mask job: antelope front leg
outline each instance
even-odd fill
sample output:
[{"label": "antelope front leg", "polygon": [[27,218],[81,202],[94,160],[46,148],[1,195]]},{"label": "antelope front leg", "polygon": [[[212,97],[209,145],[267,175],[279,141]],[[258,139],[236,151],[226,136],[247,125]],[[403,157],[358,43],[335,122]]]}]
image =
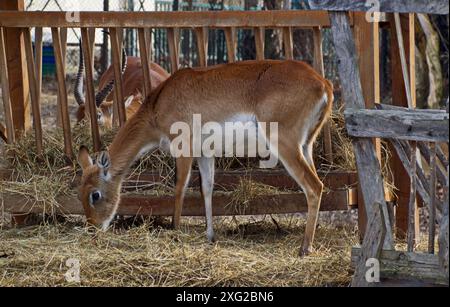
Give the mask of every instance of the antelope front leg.
[{"label": "antelope front leg", "polygon": [[213,226],[212,201],[212,197],[214,182],[214,158],[210,158],[202,157],[197,160],[201,177],[201,187],[202,195],[204,200],[205,208],[205,212],[207,228],[207,237],[209,242],[214,242],[215,238]]},{"label": "antelope front leg", "polygon": [[189,180],[192,164],[193,159],[189,157],[181,157],[176,159],[176,180],[175,203],[175,208],[172,223],[173,229],[178,229],[179,227],[182,209],[185,192]]}]

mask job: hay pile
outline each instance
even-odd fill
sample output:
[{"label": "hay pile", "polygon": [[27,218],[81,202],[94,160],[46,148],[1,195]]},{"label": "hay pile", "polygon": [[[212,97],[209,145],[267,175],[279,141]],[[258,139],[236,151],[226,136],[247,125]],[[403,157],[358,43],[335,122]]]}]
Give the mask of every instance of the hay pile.
[{"label": "hay pile", "polygon": [[315,245],[316,251],[310,256],[300,259],[297,254],[304,232],[304,220],[293,217],[277,217],[282,233],[270,221],[239,218],[240,222],[229,218],[216,218],[215,226],[218,243],[210,244],[206,242],[203,219],[184,219],[180,231],[163,229],[145,223],[127,230],[121,229],[104,233],[91,234],[79,223],[73,222],[65,224],[35,226],[23,229],[1,229],[0,234],[0,286],[69,286],[74,284],[66,281],[64,275],[67,271],[66,261],[71,258],[79,259],[81,286],[332,286],[347,286],[351,281],[350,256],[351,246],[357,242],[357,235],[349,230],[332,228],[322,225],[317,228]]}]

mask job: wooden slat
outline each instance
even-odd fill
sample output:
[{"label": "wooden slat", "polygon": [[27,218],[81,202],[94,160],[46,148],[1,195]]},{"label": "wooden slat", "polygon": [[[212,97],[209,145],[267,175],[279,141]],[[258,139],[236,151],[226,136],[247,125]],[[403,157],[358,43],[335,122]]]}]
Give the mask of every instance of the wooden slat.
[{"label": "wooden slat", "polygon": [[69,113],[67,97],[67,90],[65,78],[65,70],[63,58],[62,48],[61,41],[60,32],[58,28],[51,28],[55,55],[56,71],[58,83],[58,94],[59,100],[61,107],[61,116],[63,129],[64,139],[64,147],[65,153],[67,157],[72,158],[73,156],[72,139]]},{"label": "wooden slat", "polygon": [[43,136],[41,119],[40,102],[40,96],[38,92],[38,87],[35,67],[36,69],[33,51],[33,47],[31,37],[31,29],[27,28],[23,30],[24,40],[24,44],[26,55],[30,93],[31,99],[33,120],[33,124],[35,132],[36,150],[37,155],[42,155],[43,149]]},{"label": "wooden slat", "polygon": [[217,28],[236,27],[242,28],[269,27],[279,28],[284,27],[315,27],[319,26],[323,27],[330,26],[328,15],[327,11],[303,11],[299,10],[285,11],[267,10],[265,11],[227,11],[179,12],[80,12],[80,21],[67,20],[65,12],[16,12],[6,11],[0,12],[0,26],[9,27],[66,27],[70,28],[75,27],[110,28],[114,27],[123,28],[127,27],[134,28],[144,27],[147,28],[159,28],[182,27],[186,28],[199,27]]},{"label": "wooden slat", "polygon": [[[449,5],[448,1],[434,0],[416,0],[412,1],[398,0],[376,0],[376,11],[383,12],[394,13],[392,12],[406,13],[410,12],[430,14],[449,14]],[[309,2],[311,9],[322,9],[332,11],[366,11],[373,10],[373,6],[364,1],[344,0],[310,0]]]},{"label": "wooden slat", "polygon": [[288,60],[292,60],[294,59],[293,48],[293,34],[292,27],[284,27],[283,30],[283,36],[284,50],[285,58]]},{"label": "wooden slat", "polygon": [[352,281],[352,287],[364,287],[373,286],[374,284],[367,281],[366,277],[367,265],[367,261],[370,259],[379,259],[382,249],[386,234],[386,229],[385,220],[383,214],[383,209],[381,204],[374,204],[372,207],[373,213],[368,220],[366,234],[361,249],[360,256],[356,265],[355,272]]},{"label": "wooden slat", "polygon": [[[437,256],[424,253],[413,253],[401,251],[387,250],[382,250],[379,257],[380,265],[380,273],[381,281],[380,286],[384,286],[387,279],[406,280],[433,283],[436,285],[448,285],[448,279],[439,267],[439,261]],[[351,253],[351,264],[353,268],[360,263],[362,249],[358,247],[353,247]]]},{"label": "wooden slat", "polygon": [[148,38],[146,31],[147,30],[143,28],[139,28],[138,31],[140,54],[142,65],[144,80],[144,97],[147,97],[151,92],[151,81],[150,74],[151,76],[149,59]]},{"label": "wooden slat", "polygon": [[[245,206],[238,204],[234,204],[232,194],[220,192],[213,195],[213,212],[214,216],[245,215],[282,214],[288,213],[307,212],[307,203],[306,198],[303,193],[285,193],[256,197],[248,201]],[[169,196],[149,197],[149,195],[145,195],[134,193],[128,193],[122,195],[117,215],[135,215],[172,216],[174,208],[175,196]],[[43,212],[44,208],[42,203],[36,202],[21,195],[8,193],[4,193],[3,211],[8,212],[13,211],[17,213]],[[320,211],[347,210],[348,195],[346,190],[323,193]],[[183,207],[182,216],[205,216],[204,207],[202,198],[199,192],[195,192],[186,195]],[[56,199],[60,206],[57,208],[53,208],[57,213],[74,214],[84,214],[84,210],[76,196],[61,196]],[[46,208],[47,212],[51,208]]]},{"label": "wooden slat", "polygon": [[172,74],[176,72],[179,68],[179,30],[174,28],[168,28],[167,30],[167,34],[169,49],[171,65],[171,70]]},{"label": "wooden slat", "polygon": [[4,34],[4,28],[0,27],[0,81],[2,89],[2,97],[4,109],[5,118],[6,126],[7,139],[10,144],[15,142],[15,137],[12,110],[9,88],[9,80],[6,53]]},{"label": "wooden slat", "polygon": [[208,28],[204,27],[200,27],[202,28],[195,28],[196,37],[197,41],[197,45],[199,58],[199,63],[201,67],[205,67],[207,66],[207,62],[208,56],[207,58],[208,48]]},{"label": "wooden slat", "polygon": [[236,58],[237,39],[236,36],[236,28],[234,27],[229,27],[224,29],[225,37],[226,38],[227,52],[228,63],[230,63],[235,62]]},{"label": "wooden slat", "polygon": [[38,95],[41,96],[42,88],[42,76],[43,70],[42,72],[43,58],[43,29],[40,27],[36,27],[35,30],[35,56],[37,83]]},{"label": "wooden slat", "polygon": [[119,122],[120,127],[122,127],[126,120],[126,112],[124,102],[124,93],[121,68],[123,66],[121,65],[122,51],[121,53],[122,44],[119,44],[119,33],[122,32],[122,29],[110,28],[111,47],[112,57],[112,62],[114,70],[114,76],[115,82],[114,86],[115,96],[115,103],[117,107]]},{"label": "wooden slat", "polygon": [[411,144],[411,154],[410,159],[411,167],[409,171],[410,173],[409,175],[411,180],[410,189],[409,203],[408,208],[408,223],[407,244],[407,250],[410,252],[414,251],[416,240],[416,200],[417,186],[416,173],[417,151],[417,145],[414,140]]},{"label": "wooden slat", "polygon": [[258,28],[254,28],[254,32],[256,51],[256,59],[259,60],[264,60],[265,56],[264,52],[265,48],[265,28],[263,27],[256,27]]},{"label": "wooden slat", "polygon": [[[449,159],[448,154],[445,154],[441,146],[446,146],[443,144],[436,144],[436,153],[438,158],[441,163],[445,168],[449,166]],[[448,149],[447,147],[447,151],[448,153]]]},{"label": "wooden slat", "polygon": [[349,135],[357,137],[368,137],[395,138],[405,140],[412,140],[430,142],[444,142],[449,140],[449,118],[448,114],[444,112],[440,113],[427,113],[413,110],[405,111],[370,110],[366,109],[357,110],[347,109],[344,113],[346,120],[346,126]]},{"label": "wooden slat", "polygon": [[[346,108],[361,109],[365,107],[357,61],[355,57],[356,53],[355,45],[350,26],[348,17],[346,13],[336,12],[331,12],[330,16],[332,27],[333,41],[339,62],[338,69],[342,87]],[[383,214],[387,231],[384,244],[385,249],[393,249],[392,231],[387,206],[384,195],[384,185],[379,162],[373,142],[367,138],[359,138],[352,141],[355,153],[358,169],[359,178],[367,214],[369,221],[374,213],[372,206],[375,204],[381,204],[383,209]]]},{"label": "wooden slat", "polygon": [[[417,145],[421,155],[428,162],[432,160],[432,154],[430,149],[425,143],[421,142],[420,141]],[[442,186],[445,185],[446,179],[447,176],[444,173],[441,168],[437,167],[435,171],[436,171],[437,180]],[[438,145],[434,142],[435,145],[434,148],[436,154]],[[431,170],[431,164],[430,166],[429,164],[430,168]],[[446,165],[443,166],[446,167]]]},{"label": "wooden slat", "polygon": [[[62,51],[62,59],[64,67],[66,67],[67,49],[67,28],[60,28],[61,47]],[[62,124],[61,113],[62,115],[61,108],[61,103],[58,95],[57,100],[57,112],[56,116],[57,118],[56,122],[58,127],[62,128]]]},{"label": "wooden slat", "polygon": [[436,143],[430,143],[430,149],[431,153],[430,162],[430,188],[429,192],[430,196],[429,210],[428,231],[428,252],[434,255],[435,249],[435,234],[436,206],[435,202],[436,192],[436,171],[437,167],[436,160]]},{"label": "wooden slat", "polygon": [[[317,27],[313,29],[314,51],[314,68],[325,78],[325,73],[323,59],[322,37],[321,28]],[[323,136],[325,153],[325,157],[328,162],[332,164],[333,162],[332,142],[331,131],[331,126],[329,120],[325,124],[323,128]]]},{"label": "wooden slat", "polygon": [[91,129],[93,144],[94,151],[97,152],[101,149],[101,143],[98,124],[97,117],[97,109],[95,103],[95,93],[93,81],[92,56],[91,57],[92,52],[89,37],[89,32],[87,28],[82,28],[81,31],[82,37],[82,41],[83,57],[85,65],[86,89],[86,95],[87,107],[89,108]]},{"label": "wooden slat", "polygon": [[[442,217],[440,223],[440,228],[438,242],[439,240],[439,261],[440,267],[446,276],[447,280],[449,280],[449,178],[448,176],[446,182],[443,187],[444,193],[444,199],[443,203],[444,203],[442,211]],[[447,175],[449,172],[449,166],[447,166]]]}]

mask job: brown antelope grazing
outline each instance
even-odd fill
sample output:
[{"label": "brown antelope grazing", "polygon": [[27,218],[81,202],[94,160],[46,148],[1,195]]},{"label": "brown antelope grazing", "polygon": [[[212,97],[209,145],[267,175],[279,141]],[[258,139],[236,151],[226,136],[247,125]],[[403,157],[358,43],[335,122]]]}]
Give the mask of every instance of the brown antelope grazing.
[{"label": "brown antelope grazing", "polygon": [[[126,113],[126,117],[129,118],[138,110],[143,101],[140,93],[143,92],[144,84],[144,79],[141,58],[127,56],[123,49],[122,58],[123,93],[126,98],[125,103]],[[100,78],[99,87],[101,90],[96,94],[95,99],[97,110],[97,116],[99,125],[103,126],[108,129],[112,128],[113,110],[113,90],[115,81],[114,76],[114,70],[111,65]],[[83,87],[84,63],[80,43],[80,58],[79,67],[74,88],[74,93],[75,99],[79,105],[76,115],[78,123],[87,116],[89,116],[89,108],[86,107]],[[170,76],[169,73],[156,63],[150,63],[150,74],[152,89],[153,90]]]},{"label": "brown antelope grazing", "polygon": [[[251,118],[259,124],[263,122],[278,122],[278,141],[277,156],[305,193],[308,204],[308,214],[305,235],[300,254],[304,255],[310,252],[316,226],[323,187],[315,169],[312,150],[314,141],[332,109],[333,93],[332,84],[304,62],[264,60],[266,61],[248,61],[203,68],[192,68],[180,70],[159,86],[145,101],[138,112],[119,130],[108,151],[101,152],[94,163],[85,147],[80,148],[78,159],[83,171],[79,195],[89,223],[106,230],[118,209],[120,199],[121,183],[135,160],[144,153],[158,148],[165,147],[178,136],[171,134],[171,127],[174,123],[183,122],[190,126],[194,116],[200,114],[205,122],[223,123]],[[179,226],[184,196],[193,160],[197,160],[201,177],[201,184],[205,206],[207,229],[207,237],[210,241],[214,240],[212,212],[212,196],[214,181],[214,157],[203,157],[183,156],[176,158],[176,175],[175,204],[173,222],[175,229]]]}]

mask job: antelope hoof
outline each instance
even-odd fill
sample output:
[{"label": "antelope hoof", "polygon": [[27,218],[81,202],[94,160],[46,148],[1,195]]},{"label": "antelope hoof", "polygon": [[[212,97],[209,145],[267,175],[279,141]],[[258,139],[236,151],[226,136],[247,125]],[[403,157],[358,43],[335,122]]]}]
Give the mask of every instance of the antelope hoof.
[{"label": "antelope hoof", "polygon": [[216,242],[215,235],[216,234],[212,233],[208,232],[207,234],[207,238],[209,243],[214,243]]},{"label": "antelope hoof", "polygon": [[313,250],[312,251],[312,247],[302,247],[299,252],[299,257],[302,257],[307,256],[311,254]]}]

